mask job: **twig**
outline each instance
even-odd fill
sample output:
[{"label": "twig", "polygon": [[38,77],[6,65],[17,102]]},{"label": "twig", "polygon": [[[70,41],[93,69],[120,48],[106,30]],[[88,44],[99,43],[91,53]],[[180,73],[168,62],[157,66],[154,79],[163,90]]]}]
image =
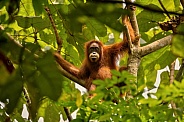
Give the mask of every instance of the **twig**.
[{"label": "twig", "polygon": [[[173,99],[170,104],[171,104],[171,106],[174,111],[174,116],[176,116],[177,117],[178,115],[176,111],[177,107],[176,109],[176,105],[173,101]],[[176,118],[176,122],[180,122],[178,119],[178,118]]]},{"label": "twig", "polygon": [[31,103],[31,99],[29,94],[25,86],[24,85],[23,90],[24,98],[26,99],[26,103],[28,108],[29,114],[29,118],[32,118],[32,113],[31,110],[32,112],[31,108],[32,109],[31,105],[32,107]]},{"label": "twig", "polygon": [[161,49],[161,48],[171,44],[172,39],[173,35],[168,35],[170,36],[167,36],[152,43],[145,46],[139,48],[139,53],[141,57],[142,57],[151,53],[159,49]]},{"label": "twig", "polygon": [[178,72],[175,79],[178,81],[181,81],[182,80],[182,76],[184,72],[184,59],[182,59],[182,63]]},{"label": "twig", "polygon": [[38,39],[37,34],[38,33],[36,29],[35,30],[33,33],[34,35],[33,39],[34,37],[34,43],[38,43]]},{"label": "twig", "polygon": [[166,14],[169,18],[170,20],[171,18],[169,14],[161,1],[162,0],[158,0],[161,6]]},{"label": "twig", "polygon": [[171,62],[170,71],[170,83],[171,85],[174,81],[174,77],[175,65],[175,60],[172,64]]},{"label": "twig", "polygon": [[51,15],[50,11],[48,7],[45,7],[45,9],[47,13],[51,23],[54,30],[54,32],[55,34],[58,47],[57,52],[60,53],[61,52],[62,44],[62,39],[60,38],[58,33],[57,30],[56,26],[52,17],[52,13]]},{"label": "twig", "polygon": [[73,118],[72,117],[67,107],[64,107],[64,110],[69,121],[69,122],[72,121]]},{"label": "twig", "polygon": [[[170,83],[171,85],[174,81],[174,76],[175,64],[175,60],[172,64],[171,62],[170,73]],[[176,108],[177,110],[176,105],[172,99],[171,102],[170,101],[171,106],[174,111],[174,115],[177,116],[176,110]],[[177,118],[176,120],[179,122]]]}]

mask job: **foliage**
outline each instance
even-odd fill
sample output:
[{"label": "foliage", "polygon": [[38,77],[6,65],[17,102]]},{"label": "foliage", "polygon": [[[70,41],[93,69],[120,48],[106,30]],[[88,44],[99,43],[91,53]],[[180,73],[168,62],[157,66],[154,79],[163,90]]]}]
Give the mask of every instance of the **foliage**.
[{"label": "foliage", "polygon": [[[160,86],[156,94],[157,99],[150,98],[146,99],[142,96],[144,87],[153,88],[157,75],[157,70],[164,68],[172,63],[174,60],[184,58],[183,42],[183,23],[178,27],[178,31],[182,34],[175,35],[171,46],[167,46],[148,55],[142,58],[138,73],[137,80],[127,72],[122,72],[112,71],[113,75],[113,79],[106,79],[105,81],[97,80],[93,83],[97,85],[97,89],[89,94],[95,94],[94,98],[89,98],[88,94],[81,95],[81,93],[75,86],[75,84],[61,74],[59,70],[52,54],[57,48],[56,37],[47,13],[44,8],[46,6],[50,9],[51,15],[55,21],[57,30],[63,41],[61,53],[64,58],[76,66],[80,66],[84,56],[84,52],[83,48],[86,41],[97,38],[106,44],[121,41],[119,36],[124,28],[121,23],[120,16],[130,13],[126,10],[122,9],[122,4],[118,3],[97,3],[88,1],[76,0],[57,0],[53,2],[50,0],[4,0],[0,2],[0,23],[5,29],[0,31],[0,53],[6,56],[9,60],[8,64],[13,64],[13,73],[9,73],[0,56],[0,102],[0,121],[38,121],[40,117],[44,117],[44,121],[59,121],[62,114],[63,120],[67,120],[67,114],[64,108],[68,108],[71,113],[77,110],[77,115],[73,122],[77,122],[94,120],[101,121],[126,121],[130,122],[149,121],[181,121],[183,118],[183,105],[184,79],[180,82],[176,81],[169,85],[169,80],[168,71],[162,73]],[[171,32],[164,32],[159,28],[157,23],[165,21],[169,19],[165,14],[137,7],[136,13],[141,37],[147,43],[141,45],[146,45],[173,33]],[[168,11],[173,11],[180,12],[181,8],[179,0],[170,1],[166,0],[161,1]],[[138,4],[158,10],[163,10],[158,1],[146,0],[137,0]],[[23,105],[26,105],[29,114],[29,118],[24,118],[21,116],[23,109]],[[110,33],[114,34],[113,42],[109,38]],[[122,82],[127,85],[121,86],[116,85]],[[169,107],[175,102],[176,108]],[[9,39],[10,34],[13,39]]]}]

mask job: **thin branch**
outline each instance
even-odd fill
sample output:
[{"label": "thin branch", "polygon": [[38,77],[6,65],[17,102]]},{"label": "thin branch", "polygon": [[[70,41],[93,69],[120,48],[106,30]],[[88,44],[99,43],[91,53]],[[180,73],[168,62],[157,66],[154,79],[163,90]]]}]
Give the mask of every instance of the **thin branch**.
[{"label": "thin branch", "polygon": [[64,107],[64,110],[69,121],[69,122],[72,121],[73,118],[72,117],[67,107]]},{"label": "thin branch", "polygon": [[47,13],[51,23],[54,30],[54,31],[56,38],[58,47],[57,52],[60,53],[61,52],[62,44],[62,39],[60,38],[58,33],[57,30],[55,23],[52,17],[52,13],[51,15],[50,10],[48,7],[45,7],[45,9]]},{"label": "thin branch", "polygon": [[182,80],[182,76],[184,72],[184,59],[182,59],[182,63],[178,72],[175,79],[178,81],[181,81]]},{"label": "thin branch", "polygon": [[[175,60],[172,64],[171,62],[170,73],[170,83],[171,85],[174,81],[174,77],[175,65]],[[178,116],[176,112],[176,108],[177,110],[176,105],[172,99],[170,103],[171,105],[171,106],[174,111],[174,115],[177,116]],[[179,122],[178,119],[176,120]]]},{"label": "thin branch", "polygon": [[170,79],[170,83],[171,85],[174,81],[174,77],[175,65],[175,60],[172,64],[171,62],[170,71],[170,77],[169,75]]},{"label": "thin branch", "polygon": [[152,43],[145,46],[139,48],[139,51],[138,51],[141,57],[142,57],[151,53],[166,46],[171,44],[171,42],[173,35],[168,35],[170,36],[167,36]]},{"label": "thin branch", "polygon": [[170,20],[171,18],[169,14],[161,1],[162,0],[158,0],[161,6],[166,14],[169,18]]}]

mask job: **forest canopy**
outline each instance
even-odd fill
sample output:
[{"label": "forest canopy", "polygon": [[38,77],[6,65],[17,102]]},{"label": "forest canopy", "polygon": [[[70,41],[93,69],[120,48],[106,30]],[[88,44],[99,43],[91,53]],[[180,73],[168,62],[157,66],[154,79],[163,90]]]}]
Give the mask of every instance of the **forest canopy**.
[{"label": "forest canopy", "polygon": [[[86,122],[89,121],[129,121],[133,122],[150,121],[169,121],[183,121],[184,101],[183,95],[184,91],[184,34],[183,30],[184,26],[183,22],[184,20],[183,10],[184,0],[137,0],[133,2],[127,0],[123,1],[115,0],[27,0],[4,0],[0,2],[0,121],[29,121],[40,121],[41,117],[45,122],[56,121]],[[137,43],[130,44],[130,50],[119,62],[119,66],[126,66],[127,70],[121,71],[111,70],[112,78],[103,80],[94,80],[93,83],[98,87],[93,91],[85,92],[79,88],[85,87],[85,81],[73,76],[62,67],[59,62],[64,60],[76,67],[79,68],[83,62],[85,56],[84,47],[85,43],[93,39],[100,40],[103,44],[108,45],[120,42],[124,36],[122,32],[129,33],[122,21],[122,16],[128,16],[134,30]],[[158,78],[158,70],[165,69]],[[58,58],[54,57],[56,52],[61,56]],[[89,98],[90,94],[95,94],[94,98]],[[28,115],[24,116],[21,114],[25,113],[26,108]],[[122,82],[127,85],[123,85],[117,86]],[[82,86],[77,88],[77,85]],[[159,81],[159,84],[155,84]]]}]

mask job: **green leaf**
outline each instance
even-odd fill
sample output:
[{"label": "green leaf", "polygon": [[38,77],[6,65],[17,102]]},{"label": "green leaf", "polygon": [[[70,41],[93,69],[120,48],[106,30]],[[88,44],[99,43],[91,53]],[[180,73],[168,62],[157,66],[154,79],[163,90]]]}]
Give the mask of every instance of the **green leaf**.
[{"label": "green leaf", "polygon": [[163,71],[165,72],[162,72],[160,76],[161,80],[161,82],[160,83],[164,85],[169,85],[169,72],[167,71]]},{"label": "green leaf", "polygon": [[76,100],[77,98],[76,103],[76,104],[78,108],[82,105],[83,101],[80,91],[79,91],[76,96],[77,96]]},{"label": "green leaf", "polygon": [[48,0],[38,0],[40,1],[36,0],[32,0],[33,7],[35,12],[36,17],[37,16],[41,14],[42,14],[42,12],[46,11],[44,10],[44,6],[47,6],[48,4]]},{"label": "green leaf", "polygon": [[78,118],[76,119],[74,119],[70,122],[83,122],[85,120]]},{"label": "green leaf", "polygon": [[69,43],[65,49],[66,51],[65,52],[70,56],[70,60],[71,58],[73,62],[75,64],[80,64],[80,58],[79,60],[80,55],[79,54],[75,48],[75,47],[70,44]]},{"label": "green leaf", "polygon": [[105,121],[110,120],[111,114],[112,113],[110,113],[100,116],[99,121]]},{"label": "green leaf", "polygon": [[[137,15],[137,19],[139,27],[139,30],[142,32],[146,32],[152,28],[156,27],[157,26],[158,26],[157,22],[165,20],[166,17],[165,17],[163,13],[158,13],[153,11],[143,10],[142,12]],[[151,5],[147,5],[146,7],[151,8],[153,8],[157,10],[161,10],[159,7],[153,4],[149,4]],[[146,23],[146,27],[145,25]]]},{"label": "green leaf", "polygon": [[59,114],[60,110],[59,112],[55,104],[51,103],[47,106],[47,107],[45,111],[45,115],[44,119],[45,117],[44,122],[52,122],[50,121],[55,122],[59,122],[60,120],[60,115]]},{"label": "green leaf", "polygon": [[105,84],[103,80],[95,80],[94,79],[93,84],[98,85],[100,85]]},{"label": "green leaf", "polygon": [[9,101],[7,105],[7,112],[8,114],[12,113],[18,102],[22,92],[23,88],[23,84],[22,79],[19,74],[19,71],[17,71],[16,74],[15,74],[10,77],[9,78],[6,84],[2,85],[0,85],[0,101],[2,101],[6,103],[8,99],[8,101]]},{"label": "green leaf", "polygon": [[174,54],[180,57],[184,58],[184,48],[183,50],[184,44],[184,36],[182,35],[175,35],[173,38],[172,42],[172,46],[171,49]]},{"label": "green leaf", "polygon": [[93,34],[99,37],[102,37],[106,35],[107,33],[107,29],[104,24],[99,22],[93,18],[90,18],[88,22],[87,20],[86,26],[91,30]]},{"label": "green leaf", "polygon": [[37,70],[35,76],[34,82],[39,89],[40,93],[44,96],[48,96],[50,98],[54,100],[57,100],[61,93],[62,83],[62,78],[60,73],[56,66],[53,55],[51,53],[47,52],[44,56],[37,61],[36,65],[38,69]]},{"label": "green leaf", "polygon": [[152,107],[156,106],[162,102],[162,101],[155,99],[150,98],[148,99],[142,99],[138,101],[142,104],[149,104],[150,107]]},{"label": "green leaf", "polygon": [[42,41],[46,43],[51,45],[52,44],[56,41],[55,35],[54,35],[50,29],[45,29],[39,32],[41,40]]},{"label": "green leaf", "polygon": [[112,97],[117,97],[117,99],[120,95],[120,88],[116,86],[114,86],[114,87],[110,89],[110,90],[114,96]]},{"label": "green leaf", "polygon": [[[19,26],[26,29],[32,26],[36,28],[38,30],[44,30],[42,29],[47,28],[50,23],[49,21],[44,19],[40,16],[32,16],[26,17],[20,16],[16,16],[16,18],[15,18],[18,23]],[[42,24],[43,23],[45,24]]]},{"label": "green leaf", "polygon": [[94,18],[98,21],[105,24],[111,28],[112,28],[120,32],[123,30],[123,26],[122,25],[118,20],[122,14],[125,15],[129,13],[127,11],[122,9],[117,6],[115,6],[112,4],[102,4],[98,3],[98,4],[92,3],[90,3],[86,4],[77,4],[77,5],[74,9],[73,5],[70,9],[70,13],[69,11],[68,17],[73,21],[71,22],[77,22],[84,23],[90,20],[87,19]]},{"label": "green leaf", "polygon": [[[39,103],[40,99],[46,96],[54,100],[57,100],[61,94],[63,76],[62,76],[57,68],[57,64],[56,64],[53,56],[51,52],[46,52],[44,53],[40,51],[40,47],[36,44],[27,43],[26,45],[25,43],[26,48],[30,50],[32,52],[31,53],[27,51],[23,50],[21,52],[22,56],[19,56],[19,59],[21,64],[19,64],[20,66],[21,72],[24,78],[25,84],[29,94],[31,101],[30,110],[32,118],[35,118],[36,116],[37,111],[39,107]],[[35,54],[39,53],[39,57],[34,55]]]},{"label": "green leaf", "polygon": [[68,43],[73,45],[77,50],[80,55],[79,59],[80,57],[80,60],[83,60],[84,58],[84,47],[83,49],[84,45],[84,44],[86,41],[83,36],[79,35],[80,34],[72,35],[69,34],[67,38],[67,41]]},{"label": "green leaf", "polygon": [[95,38],[94,34],[92,32],[89,28],[85,27],[87,28],[83,28],[83,35],[86,39],[87,40],[91,40]]},{"label": "green leaf", "polygon": [[168,46],[166,47],[165,47],[150,54],[142,58],[141,64],[139,68],[138,75],[138,80],[140,87],[143,83],[144,84],[148,85],[148,87],[152,87],[155,82],[156,78],[157,71],[159,68],[159,66],[161,70],[162,69],[166,67],[166,66],[171,64],[176,58],[176,56],[174,56],[170,50],[170,47]]},{"label": "green leaf", "polygon": [[17,62],[19,57],[19,53],[21,49],[21,47],[16,44],[12,41],[11,41],[6,33],[6,29],[2,31],[0,31],[0,46],[1,52],[2,50],[4,54],[9,54],[10,57],[12,61],[13,61]]}]

